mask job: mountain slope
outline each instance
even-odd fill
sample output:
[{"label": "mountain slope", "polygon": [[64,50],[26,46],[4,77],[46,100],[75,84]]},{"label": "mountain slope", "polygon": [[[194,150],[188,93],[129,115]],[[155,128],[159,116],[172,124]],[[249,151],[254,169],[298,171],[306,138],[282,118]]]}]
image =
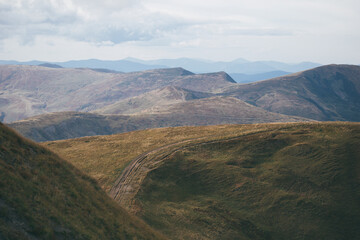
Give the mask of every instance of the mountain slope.
[{"label": "mountain slope", "polygon": [[[95,177],[101,176],[107,180],[101,182],[107,191],[112,184],[111,194],[122,204],[126,202],[131,205],[125,205],[152,226],[173,239],[358,239],[360,235],[360,182],[358,158],[360,160],[360,123],[290,123],[243,125],[230,125],[199,127],[187,127],[139,131],[111,136],[93,137],[43,143]],[[104,151],[100,152],[95,148],[100,146]],[[120,180],[128,173],[125,181]],[[128,189],[119,193],[119,189]]]},{"label": "mountain slope", "polygon": [[[127,176],[124,188],[133,187],[132,209],[151,225],[160,230],[173,239],[302,239],[357,239],[360,235],[358,225],[360,221],[359,202],[360,198],[359,165],[356,159],[360,158],[359,144],[360,136],[360,125],[336,124],[296,124],[271,127],[267,130],[221,140],[200,140],[169,147],[142,158],[140,166],[132,168],[131,175]],[[134,180],[130,181],[132,175],[136,175],[136,179],[143,179],[136,192]],[[119,194],[119,201],[125,194]],[[144,176],[141,171],[149,171]],[[327,137],[324,143],[323,136]]]},{"label": "mountain slope", "polygon": [[270,71],[272,72],[267,72],[255,74],[251,74],[233,73],[228,74],[238,83],[247,83],[265,80],[286,75],[291,74],[290,72],[280,71]]},{"label": "mountain slope", "polygon": [[203,98],[209,97],[214,94],[193,91],[177,87],[170,86],[163,88],[154,90],[138,96],[123,100],[121,100],[115,103],[94,111],[95,113],[110,114],[132,114],[141,112],[154,107],[173,104],[186,101]]},{"label": "mountain slope", "polygon": [[182,126],[193,126],[223,124],[257,123],[268,122],[288,122],[309,121],[309,119],[289,116],[269,112],[257,107],[253,106],[233,97],[224,97],[219,96],[215,97],[191,100],[183,102],[166,105],[159,105],[133,115],[112,115],[91,113],[69,112],[49,113],[18,121],[8,124],[11,127],[15,129],[25,136],[36,141],[46,141],[88,136],[111,134],[151,128]]},{"label": "mountain slope", "polygon": [[141,221],[130,215],[109,198],[98,186],[96,182],[45,148],[37,145],[19,136],[12,130],[0,123],[0,235],[0,239],[127,239],[131,238],[142,239],[161,239],[162,237]]},{"label": "mountain slope", "polygon": [[310,118],[320,120],[360,121],[360,67],[353,65],[328,65],[306,71],[281,77],[249,84],[245,84],[231,87],[222,94],[228,96],[233,96],[269,111],[273,112]]},{"label": "mountain slope", "polygon": [[143,93],[168,86],[177,86],[191,90],[204,92],[217,91],[221,88],[233,85],[234,81],[225,73],[202,74],[194,74],[181,68],[149,70],[148,71],[127,73],[117,73],[88,69],[78,69],[52,68],[37,66],[26,66],[0,65],[0,112],[2,121],[9,122],[40,114],[49,112],[68,111],[91,111],[114,103],[120,100],[143,94]]}]

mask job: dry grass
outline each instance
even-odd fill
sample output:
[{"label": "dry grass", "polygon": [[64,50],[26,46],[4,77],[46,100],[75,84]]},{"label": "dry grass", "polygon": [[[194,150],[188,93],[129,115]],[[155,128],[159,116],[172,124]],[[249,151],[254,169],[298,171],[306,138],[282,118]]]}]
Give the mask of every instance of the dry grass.
[{"label": "dry grass", "polygon": [[131,132],[120,134],[105,136],[85,137],[81,138],[41,143],[42,145],[47,147],[64,158],[68,160],[77,167],[97,180],[102,187],[107,191],[109,190],[116,179],[124,168],[132,159],[141,154],[150,150],[166,145],[188,139],[199,138],[203,137],[228,135],[237,134],[244,131],[249,130],[253,131],[263,129],[269,125],[220,125],[219,126],[191,127],[163,128]]},{"label": "dry grass", "polygon": [[[360,237],[358,226],[360,222],[359,190],[360,124],[335,122],[329,123],[288,123],[244,125],[230,125],[199,127],[186,127],[155,129],[108,136],[91,137],[69,140],[43,143],[98,180],[104,189],[108,190],[130,160],[142,153],[173,143],[188,139],[192,140],[183,144],[184,148],[178,151],[172,152],[180,146],[170,146],[160,151],[161,156],[171,153],[158,168],[147,174],[139,192],[135,197],[140,216],[149,224],[174,239],[350,239]],[[208,144],[190,144],[188,143],[212,142]],[[157,156],[151,156],[155,161]]]}]

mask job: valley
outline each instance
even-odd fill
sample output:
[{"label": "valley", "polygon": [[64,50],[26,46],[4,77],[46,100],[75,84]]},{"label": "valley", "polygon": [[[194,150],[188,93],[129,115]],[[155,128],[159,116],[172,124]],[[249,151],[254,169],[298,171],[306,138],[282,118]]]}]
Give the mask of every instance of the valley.
[{"label": "valley", "polygon": [[1,117],[7,124],[1,124],[0,167],[0,238],[19,239],[71,238],[76,239],[303,239],[359,239],[360,207],[359,167],[360,151],[360,67],[352,65],[329,65],[253,83],[238,84],[225,72],[195,74],[182,68],[170,68],[124,73],[102,69],[78,69],[62,68],[56,65],[28,66],[2,65],[0,69],[0,97]]},{"label": "valley", "polygon": [[360,240],[360,16],[360,1],[285,1],[231,1],[87,0],[0,0],[0,240],[352,240]]}]

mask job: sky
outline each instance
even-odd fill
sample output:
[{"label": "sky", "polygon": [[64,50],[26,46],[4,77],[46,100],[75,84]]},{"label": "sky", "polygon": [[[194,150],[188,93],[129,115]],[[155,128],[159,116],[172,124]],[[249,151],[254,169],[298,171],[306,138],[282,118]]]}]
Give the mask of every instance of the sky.
[{"label": "sky", "polygon": [[273,60],[291,63],[310,61],[324,64],[337,63],[360,64],[360,0],[205,0],[51,0],[0,0],[0,59],[21,61],[38,60],[51,62],[86,59],[119,60],[129,57],[144,59],[177,58],[185,57],[218,61],[230,61],[240,57],[251,61]]}]

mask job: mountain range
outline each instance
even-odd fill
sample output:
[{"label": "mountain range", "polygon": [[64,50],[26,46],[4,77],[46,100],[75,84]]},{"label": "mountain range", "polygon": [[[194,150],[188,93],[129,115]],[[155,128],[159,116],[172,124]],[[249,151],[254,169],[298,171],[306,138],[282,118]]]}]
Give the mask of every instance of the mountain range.
[{"label": "mountain range", "polygon": [[2,65],[0,68],[0,101],[2,121],[9,122],[44,113],[59,111],[90,111],[98,109],[114,103],[120,100],[139,95],[149,91],[168,86],[176,86],[195,91],[209,92],[213,92],[223,87],[236,83],[225,72],[202,74],[194,74],[181,68],[149,70],[140,72],[124,73],[112,73],[95,71],[90,69],[51,68],[36,66]]},{"label": "mountain range", "polygon": [[225,71],[238,82],[246,82],[262,80],[308,69],[320,66],[318,63],[306,62],[292,64],[273,61],[250,61],[243,59],[238,59],[226,62],[224,61],[211,61],[207,60],[186,58],[172,59],[143,60],[132,58],[128,58],[120,60],[100,60],[96,59],[82,60],[75,60],[64,62],[55,62],[51,63],[39,61],[32,61],[24,62],[0,60],[0,65],[36,65],[59,68],[59,67],[70,68],[89,68],[101,70],[123,72],[127,72],[142,71],[161,68],[173,68],[180,67],[195,73],[204,73]]},{"label": "mountain range", "polygon": [[[8,121],[36,115],[36,111],[45,114],[9,124],[26,136],[37,141],[42,141],[85,136],[110,134],[149,128],[194,125],[199,125],[302,121],[316,120],[325,121],[360,121],[360,78],[360,67],[351,65],[328,65],[293,74],[248,84],[236,84],[230,76],[223,72],[204,74],[195,74],[181,68],[151,70],[131,73],[107,73],[84,69],[68,69],[33,66],[0,66],[2,93],[2,116]],[[58,112],[47,115],[48,112]],[[67,111],[81,111],[81,113]]]},{"label": "mountain range", "polygon": [[[69,68],[57,63],[43,63],[37,62],[36,66],[22,65],[0,65],[0,120],[6,124],[0,123],[0,239],[176,239],[242,239],[246,240],[296,239],[360,239],[360,122],[360,65],[327,65],[281,76],[261,81],[239,84],[222,69],[212,73],[195,73],[180,67],[168,68],[160,60],[150,62],[162,68],[127,73],[101,66],[91,67]],[[239,58],[233,63],[238,69],[247,65],[249,72],[254,71],[250,62]],[[281,63],[261,62],[261,66],[268,69],[284,67]],[[189,59],[178,59],[172,64],[187,64]],[[137,64],[146,66],[142,60],[126,59]],[[192,65],[206,67],[201,60]],[[225,64],[229,71],[234,66]]]}]

